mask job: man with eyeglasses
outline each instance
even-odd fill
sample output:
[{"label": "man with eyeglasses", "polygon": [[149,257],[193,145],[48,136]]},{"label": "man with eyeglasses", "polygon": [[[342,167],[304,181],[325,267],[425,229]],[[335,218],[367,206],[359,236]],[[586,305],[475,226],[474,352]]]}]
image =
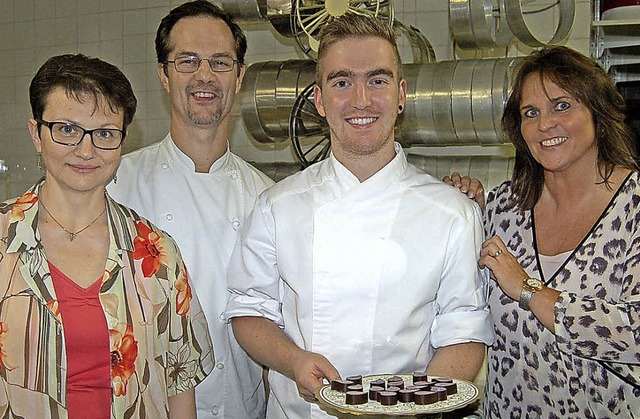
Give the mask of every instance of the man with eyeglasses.
[{"label": "man with eyeglasses", "polygon": [[258,194],[274,182],[229,151],[228,139],[232,105],[241,85],[245,70],[246,39],[242,31],[229,15],[206,0],[187,2],[175,8],[160,22],[155,42],[158,64],[158,75],[171,100],[171,132],[160,142],[124,156],[115,181],[108,188],[113,197],[131,207],[173,236],[179,245],[207,319],[214,346],[216,366],[207,379],[196,388],[198,418],[255,418],[264,416],[264,390],[262,380],[262,367],[250,359],[237,343],[224,317],[227,295],[226,273],[233,247]]}]

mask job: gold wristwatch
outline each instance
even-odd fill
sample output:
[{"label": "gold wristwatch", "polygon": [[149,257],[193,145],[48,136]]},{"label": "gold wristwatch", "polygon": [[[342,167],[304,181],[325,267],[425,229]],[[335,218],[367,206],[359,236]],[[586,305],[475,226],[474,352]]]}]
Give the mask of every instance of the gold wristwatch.
[{"label": "gold wristwatch", "polygon": [[523,278],[523,288],[519,300],[519,307],[525,310],[529,310],[529,304],[533,294],[543,289],[544,287],[544,283],[538,279],[527,277]]}]

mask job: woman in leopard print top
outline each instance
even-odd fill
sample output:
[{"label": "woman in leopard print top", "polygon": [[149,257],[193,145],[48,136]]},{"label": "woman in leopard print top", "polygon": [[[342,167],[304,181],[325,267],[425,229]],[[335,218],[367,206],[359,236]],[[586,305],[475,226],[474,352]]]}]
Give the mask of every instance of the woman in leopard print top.
[{"label": "woman in leopard print top", "polygon": [[483,246],[479,263],[489,268],[493,277],[489,297],[497,340],[489,350],[489,366],[484,405],[487,418],[627,418],[640,416],[640,181],[631,132],[624,123],[624,102],[606,73],[591,59],[566,47],[554,46],[533,53],[520,62],[503,118],[503,128],[517,150],[513,178],[494,189],[488,196],[485,227],[488,239]]}]

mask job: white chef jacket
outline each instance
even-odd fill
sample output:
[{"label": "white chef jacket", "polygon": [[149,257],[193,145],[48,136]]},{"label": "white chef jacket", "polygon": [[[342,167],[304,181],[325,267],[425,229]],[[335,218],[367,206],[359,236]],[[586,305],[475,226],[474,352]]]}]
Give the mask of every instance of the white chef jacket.
[{"label": "white chef jacket", "polygon": [[213,164],[209,173],[197,173],[191,159],[179,149],[168,134],[163,141],[125,155],[117,173],[117,183],[111,183],[107,189],[113,198],[130,207],[168,233],[177,241],[193,282],[193,286],[207,319],[213,344],[216,363],[213,371],[196,389],[198,418],[257,418],[264,409],[264,390],[261,378],[263,369],[249,358],[237,343],[223,315],[228,297],[226,273],[233,247],[258,194],[273,183],[269,178],[229,151]]},{"label": "white chef jacket", "polygon": [[[260,316],[274,321],[300,347],[326,356],[343,377],[356,374],[407,373],[425,369],[438,347],[471,341],[493,343],[493,330],[486,301],[487,278],[476,263],[484,236],[479,208],[458,191],[409,164],[401,147],[396,143],[396,157],[380,171],[362,183],[332,156],[328,159],[282,181],[260,195],[234,253],[229,269],[230,299],[226,317]],[[307,403],[299,396],[294,382],[275,371],[269,371],[270,394],[267,410],[268,418],[306,418],[327,416],[318,406]]]}]

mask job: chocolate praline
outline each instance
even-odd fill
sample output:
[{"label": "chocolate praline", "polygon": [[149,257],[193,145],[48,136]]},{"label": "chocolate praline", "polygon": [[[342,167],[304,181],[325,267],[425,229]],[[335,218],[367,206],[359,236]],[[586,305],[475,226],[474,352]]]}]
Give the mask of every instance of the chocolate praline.
[{"label": "chocolate praline", "polygon": [[385,380],[381,379],[376,379],[369,382],[370,387],[371,386],[375,386],[382,387],[386,389],[386,384]]},{"label": "chocolate praline", "polygon": [[435,392],[438,396],[438,400],[441,401],[442,401],[447,399],[447,391],[446,389],[441,387],[433,386],[431,389],[431,391]]},{"label": "chocolate praline", "polygon": [[398,397],[396,392],[384,391],[382,391],[378,393],[378,402],[383,405],[389,406],[390,405],[396,405],[398,400]]},{"label": "chocolate praline", "polygon": [[362,376],[360,375],[353,375],[345,378],[345,380],[350,381],[351,381],[355,384],[362,384]]},{"label": "chocolate praline", "polygon": [[445,388],[447,392],[447,395],[457,394],[457,387],[456,383],[451,382],[453,383],[436,383],[433,387],[438,387]]},{"label": "chocolate praline", "polygon": [[384,387],[376,386],[370,386],[369,389],[369,399],[372,400],[377,401],[377,397],[379,392],[381,391],[385,391],[385,389]]},{"label": "chocolate praline", "polygon": [[428,376],[426,372],[423,372],[417,371],[413,373],[412,378],[412,382],[421,381],[428,381]]},{"label": "chocolate praline", "polygon": [[417,381],[419,382],[414,382],[413,386],[418,387],[423,390],[429,390],[432,385],[431,383],[424,381]]},{"label": "chocolate praline", "polygon": [[353,382],[346,380],[332,380],[331,383],[331,388],[332,390],[336,390],[342,392],[346,392],[349,386],[354,384]]},{"label": "chocolate praline", "polygon": [[430,391],[416,391],[413,396],[415,405],[423,405],[430,404],[434,403],[438,401],[438,396],[436,392]]},{"label": "chocolate praline", "polygon": [[365,391],[347,391],[346,394],[346,399],[345,397],[346,404],[354,405],[359,404],[363,404],[368,402],[368,393]]},{"label": "chocolate praline", "polygon": [[363,391],[364,389],[362,385],[363,384],[354,384],[347,387],[347,391]]},{"label": "chocolate praline", "polygon": [[404,381],[392,381],[387,383],[388,387],[395,387],[401,389],[405,388],[405,384]]},{"label": "chocolate praline", "polygon": [[398,401],[403,402],[410,402],[414,401],[414,394],[418,391],[416,390],[401,389],[398,393]]}]

